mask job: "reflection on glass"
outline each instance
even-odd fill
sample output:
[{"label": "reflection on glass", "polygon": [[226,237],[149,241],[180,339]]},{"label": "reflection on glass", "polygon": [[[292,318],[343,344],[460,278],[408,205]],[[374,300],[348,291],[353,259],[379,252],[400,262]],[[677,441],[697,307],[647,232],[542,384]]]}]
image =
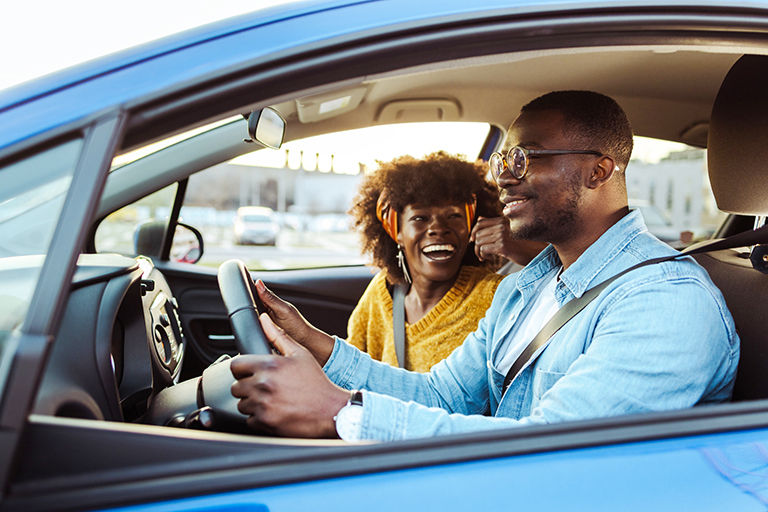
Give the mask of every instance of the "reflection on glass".
[{"label": "reflection on glass", "polygon": [[68,191],[72,181],[72,175],[82,148],[82,139],[76,139],[38,153],[4,167],[0,168],[0,280],[3,284],[0,295],[0,353],[4,352],[9,335],[22,324],[34,291]]}]

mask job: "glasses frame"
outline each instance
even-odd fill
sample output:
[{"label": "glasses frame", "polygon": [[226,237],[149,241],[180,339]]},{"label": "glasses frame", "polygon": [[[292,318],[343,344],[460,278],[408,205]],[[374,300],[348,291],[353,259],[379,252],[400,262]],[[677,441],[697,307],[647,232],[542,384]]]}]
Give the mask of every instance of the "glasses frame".
[{"label": "glasses frame", "polygon": [[[519,180],[524,179],[528,172],[530,156],[549,156],[573,154],[588,154],[602,157],[604,153],[594,150],[576,150],[554,149],[530,149],[519,146],[513,146],[507,151],[505,155],[500,152],[494,152],[489,159],[489,168],[494,181],[498,184],[498,179],[505,170],[509,170],[513,177]],[[522,171],[516,173],[512,155],[515,150],[522,154],[524,165]],[[496,174],[493,163],[494,159],[500,159],[502,163],[502,169]]]}]

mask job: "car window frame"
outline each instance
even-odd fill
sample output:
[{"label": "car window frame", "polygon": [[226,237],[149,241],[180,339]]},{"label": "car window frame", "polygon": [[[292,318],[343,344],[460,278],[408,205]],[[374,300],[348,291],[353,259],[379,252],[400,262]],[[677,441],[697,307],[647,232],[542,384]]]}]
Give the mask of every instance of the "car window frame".
[{"label": "car window frame", "polygon": [[[110,162],[124,129],[127,117],[123,110],[116,109],[82,125],[70,128],[61,139],[82,138],[83,144],[62,209],[23,324],[11,337],[8,350],[4,352],[0,367],[8,378],[0,383],[0,430],[11,442],[2,443],[5,453],[0,454],[0,481],[5,482],[10,471],[16,444],[24,428],[29,408],[33,402],[40,374],[43,370],[50,343],[61,321],[77,259],[85,242],[98,197],[103,187]],[[49,143],[35,148],[24,148],[14,157],[18,158],[51,147]],[[13,400],[5,399],[12,396]]]}]

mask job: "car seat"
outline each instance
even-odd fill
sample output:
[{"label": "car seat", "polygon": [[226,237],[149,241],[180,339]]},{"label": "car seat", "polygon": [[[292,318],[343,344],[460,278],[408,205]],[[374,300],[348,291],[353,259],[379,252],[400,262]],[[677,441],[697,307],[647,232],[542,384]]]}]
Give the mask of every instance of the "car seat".
[{"label": "car seat", "polygon": [[[758,218],[768,215],[768,57],[745,55],[735,63],[723,81],[714,103],[710,120],[707,150],[708,171],[713,192],[719,209],[726,212]],[[768,304],[768,275],[754,268],[749,258],[750,254],[742,249],[717,251],[695,256],[698,262],[706,268],[715,284],[719,287],[733,316],[741,341],[741,354],[732,400],[743,400],[768,398]]]}]

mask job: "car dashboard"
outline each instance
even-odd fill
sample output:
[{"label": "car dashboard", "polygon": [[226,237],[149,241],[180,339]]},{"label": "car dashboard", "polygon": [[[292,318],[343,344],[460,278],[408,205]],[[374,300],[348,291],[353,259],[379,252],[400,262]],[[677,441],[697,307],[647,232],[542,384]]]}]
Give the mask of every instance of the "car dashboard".
[{"label": "car dashboard", "polygon": [[34,413],[54,416],[134,422],[141,421],[152,398],[160,391],[178,382],[185,351],[185,345],[177,311],[178,307],[166,280],[149,259],[140,257],[135,259],[112,254],[82,254],[72,282],[72,289],[56,339],[54,343],[34,409]]}]

